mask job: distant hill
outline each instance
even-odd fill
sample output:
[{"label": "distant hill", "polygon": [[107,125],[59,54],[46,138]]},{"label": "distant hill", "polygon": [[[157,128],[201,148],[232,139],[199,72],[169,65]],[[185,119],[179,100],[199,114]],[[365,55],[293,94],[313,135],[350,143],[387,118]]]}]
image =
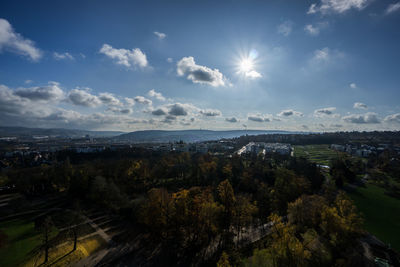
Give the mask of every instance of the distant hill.
[{"label": "distant hill", "polygon": [[38,128],[16,127],[4,127],[0,126],[0,137],[27,137],[38,136],[61,137],[68,137],[73,138],[83,137],[87,135],[91,137],[111,137],[119,135],[123,133],[119,131],[91,131],[75,129],[51,128],[48,129],[44,128]]},{"label": "distant hill", "polygon": [[113,138],[120,141],[143,142],[171,142],[176,141],[193,142],[213,140],[217,140],[225,138],[232,138],[239,137],[245,135],[276,134],[288,134],[294,132],[282,131],[260,130],[233,130],[223,131],[201,130],[183,130],[175,131],[153,130],[148,130],[144,131],[136,131],[130,133],[122,134]]}]

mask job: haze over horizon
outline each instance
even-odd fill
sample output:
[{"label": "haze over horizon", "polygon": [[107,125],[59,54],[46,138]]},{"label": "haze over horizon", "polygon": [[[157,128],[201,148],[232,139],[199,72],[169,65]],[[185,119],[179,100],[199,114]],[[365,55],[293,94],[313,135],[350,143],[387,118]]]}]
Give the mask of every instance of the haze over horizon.
[{"label": "haze over horizon", "polygon": [[122,131],[192,129],[227,130],[246,129],[304,131],[392,130],[400,130],[400,65],[400,2],[388,0],[237,1],[195,1],[70,1],[66,2],[44,1],[1,1],[0,6],[0,125],[32,127]]}]

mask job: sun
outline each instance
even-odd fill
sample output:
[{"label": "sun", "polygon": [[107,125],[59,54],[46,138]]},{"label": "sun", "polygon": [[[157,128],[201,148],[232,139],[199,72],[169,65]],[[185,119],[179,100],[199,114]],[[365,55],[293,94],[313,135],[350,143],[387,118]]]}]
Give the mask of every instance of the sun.
[{"label": "sun", "polygon": [[239,64],[239,68],[240,72],[247,73],[254,69],[254,64],[252,60],[248,58],[244,58],[246,59],[242,59]]}]

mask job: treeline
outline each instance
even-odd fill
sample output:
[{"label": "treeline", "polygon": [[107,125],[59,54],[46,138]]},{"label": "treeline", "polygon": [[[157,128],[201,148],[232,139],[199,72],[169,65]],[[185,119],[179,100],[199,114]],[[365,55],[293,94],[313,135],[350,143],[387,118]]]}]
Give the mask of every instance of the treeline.
[{"label": "treeline", "polygon": [[301,134],[265,134],[253,136],[249,135],[242,136],[238,138],[233,139],[238,147],[248,144],[250,142],[274,142],[289,143],[295,145],[324,144],[339,144],[356,143],[373,145],[377,145],[381,143],[395,145],[400,145],[400,131],[384,131],[362,132],[354,132],[333,132]]}]

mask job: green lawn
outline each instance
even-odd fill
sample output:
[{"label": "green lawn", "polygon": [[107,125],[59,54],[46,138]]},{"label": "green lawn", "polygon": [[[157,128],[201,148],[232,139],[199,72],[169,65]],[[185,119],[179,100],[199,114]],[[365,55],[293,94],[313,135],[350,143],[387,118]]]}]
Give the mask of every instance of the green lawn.
[{"label": "green lawn", "polygon": [[332,159],[333,159],[337,158],[338,152],[329,148],[329,145],[306,145],[302,146],[298,145],[299,146],[294,146],[294,156],[299,157],[304,157],[313,162],[324,165],[330,165]]},{"label": "green lawn", "polygon": [[359,187],[356,192],[350,193],[351,198],[354,200],[357,207],[363,213],[365,221],[365,229],[386,243],[390,243],[392,247],[399,251],[400,251],[400,200],[386,195],[384,193],[384,189],[374,185],[368,184],[366,188]]},{"label": "green lawn", "polygon": [[40,237],[38,233],[34,228],[34,223],[32,222],[21,220],[13,220],[0,223],[0,228],[7,236],[7,240],[5,246],[0,248],[0,266],[17,266],[21,264],[26,258],[29,252],[36,247],[41,243]]}]

